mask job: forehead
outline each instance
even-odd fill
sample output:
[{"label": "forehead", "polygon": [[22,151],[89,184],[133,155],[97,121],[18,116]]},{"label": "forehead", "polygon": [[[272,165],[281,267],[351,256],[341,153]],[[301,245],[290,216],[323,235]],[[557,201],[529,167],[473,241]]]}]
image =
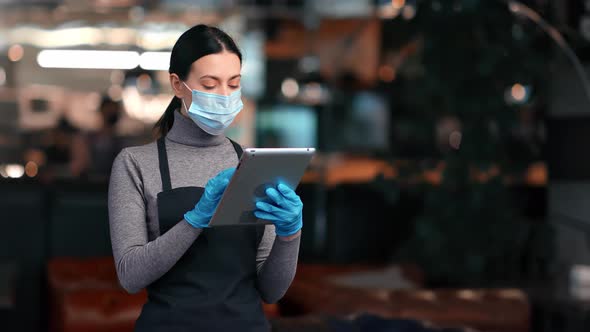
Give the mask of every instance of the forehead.
[{"label": "forehead", "polygon": [[240,74],[241,66],[240,60],[236,54],[228,52],[213,54],[202,57],[193,63],[191,67],[191,72],[196,75],[197,79],[203,76],[208,75],[223,78],[228,78]]}]

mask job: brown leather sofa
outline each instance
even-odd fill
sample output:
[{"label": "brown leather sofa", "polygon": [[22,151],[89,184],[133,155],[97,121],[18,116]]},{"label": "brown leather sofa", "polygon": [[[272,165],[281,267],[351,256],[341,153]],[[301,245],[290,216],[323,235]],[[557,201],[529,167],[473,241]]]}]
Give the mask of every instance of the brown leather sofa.
[{"label": "brown leather sofa", "polygon": [[114,263],[111,257],[77,259],[69,258],[56,258],[49,261],[48,272],[49,331],[54,332],[87,331],[91,332],[106,331],[121,332],[132,331],[135,319],[139,316],[142,306],[146,299],[145,291],[135,294],[128,294],[118,284]]},{"label": "brown leather sofa", "polygon": [[[119,286],[112,257],[99,257],[95,258],[53,258],[48,265],[48,278],[49,332],[77,332],[81,331],[90,332],[128,332],[133,331],[134,323],[140,313],[147,296],[145,291],[135,294],[129,294]],[[264,305],[265,312],[270,319],[279,315],[278,305]]]},{"label": "brown leather sofa", "polygon": [[[484,331],[528,332],[530,309],[527,299],[521,291],[510,289],[482,290],[457,289],[431,290],[422,288],[424,278],[419,269],[409,266],[400,267],[403,278],[414,285],[409,289],[358,288],[335,283],[335,277],[366,271],[378,271],[384,267],[353,265],[326,265],[300,264],[294,282],[279,305],[264,305],[265,312],[270,319],[281,317],[305,316],[323,314],[339,317],[349,317],[363,313],[378,315],[382,317],[414,319],[445,327],[469,327]],[[50,332],[86,331],[91,332],[119,332],[131,331],[146,299],[146,293],[128,294],[119,286],[112,257],[78,259],[68,258],[54,258],[49,262],[48,271],[50,321]]]},{"label": "brown leather sofa", "polygon": [[425,321],[441,327],[468,327],[483,331],[525,332],[529,330],[530,306],[527,297],[522,291],[515,289],[437,289],[433,290],[421,288],[423,277],[415,267],[401,267],[404,277],[416,285],[416,289],[398,289],[354,287],[334,283],[335,277],[366,271],[378,271],[384,267],[337,265],[310,265],[300,264],[295,280],[283,299],[281,308],[284,315],[305,316],[323,314],[338,317],[349,317],[363,313],[376,315],[387,318],[401,318]]}]

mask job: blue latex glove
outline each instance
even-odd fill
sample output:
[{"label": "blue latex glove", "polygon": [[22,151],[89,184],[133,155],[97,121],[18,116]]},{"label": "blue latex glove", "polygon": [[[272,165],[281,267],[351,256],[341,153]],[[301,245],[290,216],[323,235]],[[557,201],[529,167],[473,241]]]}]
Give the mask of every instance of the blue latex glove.
[{"label": "blue latex glove", "polygon": [[235,171],[235,168],[230,168],[222,171],[208,181],[205,187],[203,195],[193,209],[184,214],[184,219],[195,228],[205,228],[207,227],[228,184]]},{"label": "blue latex glove", "polygon": [[267,188],[266,195],[271,199],[271,204],[264,202],[256,202],[257,209],[254,213],[257,218],[274,222],[277,236],[289,236],[298,232],[302,227],[302,214],[303,204],[299,196],[290,188],[284,184],[280,183],[276,188]]}]

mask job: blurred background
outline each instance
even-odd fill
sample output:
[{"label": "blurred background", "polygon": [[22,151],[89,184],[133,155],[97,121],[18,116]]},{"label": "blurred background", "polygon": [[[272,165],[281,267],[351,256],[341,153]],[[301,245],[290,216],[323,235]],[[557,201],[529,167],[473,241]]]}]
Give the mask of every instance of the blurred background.
[{"label": "blurred background", "polygon": [[304,202],[304,228],[297,276],[288,294],[277,304],[264,304],[275,331],[552,331],[590,331],[590,157],[585,147],[590,140],[590,0],[320,0],[0,0],[0,313],[0,331],[131,331],[146,294],[127,295],[117,284],[108,232],[107,187],[112,160],[123,147],[148,143],[154,139],[153,125],[173,97],[168,79],[169,52],[181,32],[199,23],[218,26],[235,38],[244,55],[242,86],[245,108],[226,134],[249,147],[316,147],[318,152],[297,190]]}]

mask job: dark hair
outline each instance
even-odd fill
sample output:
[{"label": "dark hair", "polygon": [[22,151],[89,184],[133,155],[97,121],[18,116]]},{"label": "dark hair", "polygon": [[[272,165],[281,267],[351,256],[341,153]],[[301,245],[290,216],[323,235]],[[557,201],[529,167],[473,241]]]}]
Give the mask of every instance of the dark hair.
[{"label": "dark hair", "polygon": [[[242,62],[242,54],[233,40],[229,35],[218,28],[201,24],[191,28],[183,33],[176,42],[171,52],[169,74],[173,73],[178,75],[180,79],[185,80],[190,71],[191,65],[200,58],[208,55],[220,53],[226,51],[236,54]],[[161,118],[155,124],[154,129],[158,131],[161,136],[165,136],[173,125],[174,119],[174,112],[181,107],[181,101],[178,97],[174,96]]]},{"label": "dark hair", "polygon": [[120,102],[117,101],[113,99],[107,94],[103,94],[101,97],[101,99],[98,110],[101,111],[107,106],[110,105],[114,105],[118,107],[121,105]]},{"label": "dark hair", "polygon": [[[105,126],[111,128],[116,125],[119,120],[121,116],[121,110],[122,106],[120,102],[113,99],[107,94],[104,94],[101,98],[100,106],[98,110],[103,118]],[[106,112],[109,106],[115,107],[114,113],[111,111]]]}]

